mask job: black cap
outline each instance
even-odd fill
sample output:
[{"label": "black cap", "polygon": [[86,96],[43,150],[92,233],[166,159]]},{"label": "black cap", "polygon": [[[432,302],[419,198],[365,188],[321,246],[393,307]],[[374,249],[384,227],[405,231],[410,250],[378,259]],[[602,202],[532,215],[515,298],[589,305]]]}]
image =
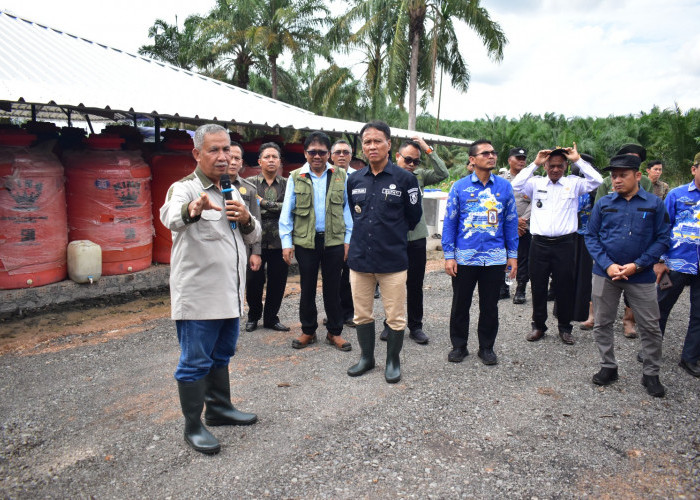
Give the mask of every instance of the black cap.
[{"label": "black cap", "polygon": [[613,157],[610,161],[610,165],[602,170],[609,171],[618,168],[626,169],[639,170],[641,164],[641,160],[639,157],[628,154],[621,154]]},{"label": "black cap", "polygon": [[527,149],[523,148],[516,147],[511,149],[510,150],[508,154],[509,158],[511,156],[527,156]]},{"label": "black cap", "polygon": [[580,155],[586,162],[595,167],[595,160],[591,155],[583,153],[580,154]]},{"label": "black cap", "polygon": [[[583,160],[584,160],[597,170],[599,170],[595,167],[594,162],[594,158],[590,155],[583,153],[579,154]],[[580,177],[584,177],[583,173],[580,170],[578,166],[575,163],[571,165],[571,172],[572,174]]]},{"label": "black cap", "polygon": [[629,154],[634,154],[638,155],[642,162],[646,160],[646,149],[640,145],[631,143],[629,144],[624,144],[615,154],[616,156],[620,155]]}]

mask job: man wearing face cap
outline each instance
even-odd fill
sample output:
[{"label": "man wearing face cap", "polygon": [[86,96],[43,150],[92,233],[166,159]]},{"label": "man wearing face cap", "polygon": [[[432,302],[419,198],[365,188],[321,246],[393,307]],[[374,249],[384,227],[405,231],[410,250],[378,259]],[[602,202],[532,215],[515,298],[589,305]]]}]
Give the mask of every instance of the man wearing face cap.
[{"label": "man wearing face cap", "polygon": [[[625,298],[625,309],[623,319],[623,333],[625,337],[632,339],[637,337],[634,314],[629,306],[626,296]],[[624,144],[615,154],[615,156],[624,155],[630,155],[638,157],[642,163],[646,160],[646,149],[641,145],[629,143],[631,144]],[[595,198],[595,202],[607,195],[613,193],[612,179],[608,175],[604,180],[603,184],[598,189]],[[642,188],[649,193],[653,193],[653,186],[650,179],[646,176],[642,176],[639,182]]]},{"label": "man wearing face cap", "polygon": [[[532,200],[530,227],[532,237],[529,262],[533,308],[532,331],[525,338],[529,341],[537,341],[545,336],[547,315],[547,285],[551,273],[555,286],[555,299],[557,311],[559,336],[564,344],[575,344],[572,334],[573,294],[574,279],[573,266],[576,231],[578,227],[578,197],[597,188],[602,182],[602,176],[579,155],[575,142],[572,147],[540,150],[533,163],[521,171],[512,182],[513,189],[522,193]],[[575,175],[564,176],[568,161],[572,162],[584,175],[583,179]],[[543,177],[533,177],[534,171],[543,164],[547,175]]]},{"label": "man wearing face cap", "polygon": [[668,248],[670,243],[669,218],[663,203],[659,198],[639,187],[641,159],[635,155],[622,154],[612,158],[609,166],[603,170],[611,171],[611,178],[615,192],[602,198],[593,208],[585,236],[586,245],[594,261],[592,288],[592,297],[595,315],[594,337],[602,358],[600,371],[593,376],[592,380],[595,385],[607,385],[618,379],[618,369],[614,353],[614,336],[612,327],[616,317],[620,294],[624,292],[637,319],[644,361],[642,383],[653,397],[664,397],[666,390],[659,380],[662,336],[659,324],[659,307],[656,298],[656,276],[652,267]]}]

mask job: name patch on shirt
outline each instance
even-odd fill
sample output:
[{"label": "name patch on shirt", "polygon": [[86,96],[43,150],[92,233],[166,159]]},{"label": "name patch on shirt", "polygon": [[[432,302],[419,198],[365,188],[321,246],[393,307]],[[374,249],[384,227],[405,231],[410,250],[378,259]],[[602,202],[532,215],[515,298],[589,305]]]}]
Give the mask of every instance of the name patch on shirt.
[{"label": "name patch on shirt", "polygon": [[390,196],[388,195],[400,197],[402,194],[401,190],[387,188],[383,188],[382,190],[382,194],[386,195],[384,196]]},{"label": "name patch on shirt", "polygon": [[352,190],[352,193],[353,195],[358,194],[365,194],[366,192],[366,188],[356,188]]}]

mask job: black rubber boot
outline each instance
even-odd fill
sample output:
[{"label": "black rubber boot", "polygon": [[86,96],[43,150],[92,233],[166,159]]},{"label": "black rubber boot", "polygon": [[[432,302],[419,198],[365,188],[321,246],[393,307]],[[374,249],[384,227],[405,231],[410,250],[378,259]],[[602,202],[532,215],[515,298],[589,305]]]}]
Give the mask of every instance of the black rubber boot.
[{"label": "black rubber boot", "polygon": [[513,299],[513,304],[524,304],[526,301],[526,296],[525,294],[527,282],[518,282],[515,293]]},{"label": "black rubber boot", "polygon": [[399,382],[401,378],[400,363],[400,353],[402,349],[404,337],[404,331],[397,331],[390,328],[387,344],[387,355],[385,371],[385,378],[388,383],[395,383]]},{"label": "black rubber boot", "polygon": [[353,377],[361,375],[375,367],[374,348],[375,350],[375,322],[368,323],[356,326],[357,339],[361,349],[361,357],[358,363],[350,367],[347,371],[348,375]]},{"label": "black rubber boot", "polygon": [[205,378],[207,382],[205,397],[206,408],[205,415],[205,424],[211,426],[234,425],[250,425],[257,422],[257,415],[250,413],[245,413],[238,410],[232,405],[230,398],[230,384],[228,366],[221,366],[223,367],[213,368]]},{"label": "black rubber boot", "polygon": [[383,341],[387,341],[387,340],[390,330],[387,323],[386,324],[386,320],[384,320],[383,323],[383,329],[380,335],[380,340]]},{"label": "black rubber boot", "polygon": [[204,426],[201,421],[201,415],[204,404],[204,398],[206,387],[206,381],[204,378],[193,382],[184,382],[178,381],[178,387],[181,407],[185,420],[184,439],[193,449],[199,452],[207,454],[217,454],[220,450],[220,445],[218,441]]}]

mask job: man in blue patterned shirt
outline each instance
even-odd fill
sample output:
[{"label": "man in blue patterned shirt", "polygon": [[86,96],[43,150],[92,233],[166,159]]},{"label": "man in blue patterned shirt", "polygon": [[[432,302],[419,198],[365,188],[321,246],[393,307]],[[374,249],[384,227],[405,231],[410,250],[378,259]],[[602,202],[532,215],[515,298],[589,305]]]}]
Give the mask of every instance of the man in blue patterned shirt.
[{"label": "man in blue patterned shirt", "polygon": [[660,327],[663,335],[669,314],[686,285],[690,287],[690,318],[679,365],[692,376],[700,377],[700,367],[698,362],[700,358],[700,277],[698,268],[700,245],[700,152],[695,158],[695,164],[690,168],[694,178],[689,184],[678,187],[670,191],[665,199],[665,206],[670,218],[671,230],[671,243],[670,248],[654,268],[658,284],[666,272],[671,283],[670,287],[665,286],[658,289],[658,300],[660,312]]},{"label": "man in blue patterned shirt", "polygon": [[452,277],[453,296],[450,320],[450,336],[453,349],[447,356],[450,362],[461,362],[468,354],[469,314],[474,288],[479,284],[479,318],[477,330],[479,339],[479,356],[485,365],[495,365],[499,361],[493,349],[498,329],[498,299],[506,265],[510,268],[510,279],[515,278],[517,272],[518,220],[513,191],[508,181],[491,173],[496,164],[497,154],[490,141],[480,140],[473,143],[469,151],[469,159],[475,171],[456,182],[449,193],[443,227],[442,245],[444,253],[446,273]]}]

